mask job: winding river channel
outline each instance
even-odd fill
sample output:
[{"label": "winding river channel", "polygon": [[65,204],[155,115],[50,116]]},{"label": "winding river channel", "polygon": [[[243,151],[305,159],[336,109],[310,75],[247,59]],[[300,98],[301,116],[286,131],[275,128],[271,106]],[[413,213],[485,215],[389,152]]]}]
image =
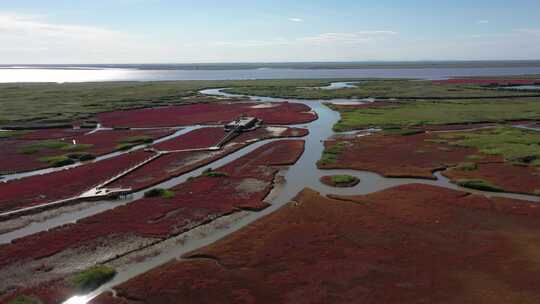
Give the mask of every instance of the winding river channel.
[{"label": "winding river channel", "polygon": [[[90,294],[75,296],[67,300],[64,304],[77,304],[86,303],[101,293],[112,289],[117,285],[167,262],[173,259],[178,259],[183,254],[210,244],[256,220],[275,211],[294,198],[296,194],[306,187],[312,188],[324,195],[331,194],[345,195],[366,194],[401,185],[415,183],[426,184],[494,197],[505,197],[536,202],[540,202],[540,197],[536,196],[508,193],[495,193],[478,191],[462,188],[452,183],[439,172],[434,173],[434,180],[410,178],[386,178],[373,172],[354,170],[319,170],[316,165],[324,149],[324,141],[339,134],[333,131],[332,127],[340,118],[339,113],[328,108],[324,103],[340,102],[340,100],[297,100],[228,94],[221,89],[208,89],[200,92],[205,95],[220,97],[241,97],[260,102],[281,102],[286,101],[306,104],[318,115],[318,119],[310,123],[297,125],[308,129],[310,134],[305,137],[305,151],[295,164],[277,173],[285,179],[285,183],[278,183],[266,199],[271,205],[267,208],[258,212],[243,211],[220,218],[209,224],[194,229],[176,237],[164,241],[159,244],[159,254],[134,262],[116,267],[118,272],[114,279]],[[33,222],[25,227],[0,235],[0,243],[8,243],[16,239],[81,219],[140,199],[148,188],[118,200],[102,201],[45,219]],[[271,139],[257,142],[200,168],[157,185],[151,188],[169,188],[184,182],[191,177],[200,175],[205,169],[220,167],[244,155],[269,142],[288,139]],[[349,188],[334,188],[321,183],[318,178],[332,174],[346,174],[358,177],[361,181],[357,186]],[[32,172],[7,177],[10,179],[45,173],[58,169],[44,169],[38,173]],[[166,139],[184,134],[198,126],[186,127]],[[359,134],[368,134],[377,130],[360,130]],[[339,87],[341,83],[334,83],[332,87]],[[144,255],[145,249],[136,253]],[[366,102],[361,100],[355,101],[348,100],[348,102]],[[116,155],[108,155],[100,159],[112,157]],[[183,244],[178,244],[181,239]]]}]

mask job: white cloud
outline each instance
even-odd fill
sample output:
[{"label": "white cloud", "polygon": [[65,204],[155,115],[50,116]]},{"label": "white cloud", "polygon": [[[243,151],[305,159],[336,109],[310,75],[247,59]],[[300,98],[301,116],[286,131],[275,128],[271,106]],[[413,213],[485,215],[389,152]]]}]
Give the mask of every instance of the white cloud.
[{"label": "white cloud", "polygon": [[[203,45],[206,44],[210,46],[221,47],[243,47],[247,48],[252,47],[267,47],[281,45],[290,45],[293,41],[288,40],[284,39],[273,39],[271,40],[252,40],[230,41],[218,41],[207,43],[203,43]],[[196,47],[201,45],[190,44]]]},{"label": "white cloud", "polygon": [[477,20],[476,23],[479,24],[488,24],[489,22],[489,20]]},{"label": "white cloud", "polygon": [[42,17],[27,15],[22,15],[7,13],[0,13],[0,33],[1,37],[12,36],[54,37],[57,38],[65,38],[81,40],[100,38],[114,39],[122,37],[124,34],[103,28],[95,27],[72,25],[56,24],[44,21]]},{"label": "white cloud", "polygon": [[292,18],[288,18],[289,21],[296,22],[303,22],[305,21],[301,18],[294,17]]},{"label": "white cloud", "polygon": [[391,31],[358,31],[360,32],[345,33],[323,33],[313,36],[308,36],[291,39],[280,38],[265,40],[248,40],[226,41],[203,42],[198,44],[194,43],[184,44],[184,46],[205,48],[209,46],[214,47],[239,48],[275,47],[276,46],[302,46],[323,45],[340,46],[346,44],[359,44],[387,40],[387,38],[398,34],[397,32]]},{"label": "white cloud", "polygon": [[213,51],[208,61],[219,61],[226,57],[228,61],[322,61],[326,60],[335,61],[342,61],[377,59],[387,60],[396,55],[394,43],[399,37],[398,32],[385,30],[373,30],[369,31],[321,33],[317,35],[294,38],[280,38],[265,40],[253,40],[206,42],[199,44],[194,44],[194,50],[198,50],[200,56],[205,56],[205,50],[212,49]]},{"label": "white cloud", "polygon": [[7,13],[0,12],[0,59],[3,63],[7,60],[14,62],[29,63],[76,62],[131,61],[130,57],[140,57],[141,53],[145,54],[155,53],[158,49],[141,42],[145,38],[118,31],[96,26],[90,26],[55,23],[42,16]]},{"label": "white cloud", "polygon": [[358,31],[360,32],[344,33],[323,33],[315,36],[299,38],[298,41],[317,43],[325,44],[330,43],[357,43],[368,42],[376,40],[381,40],[385,39],[390,36],[397,35],[397,32],[391,31]]}]

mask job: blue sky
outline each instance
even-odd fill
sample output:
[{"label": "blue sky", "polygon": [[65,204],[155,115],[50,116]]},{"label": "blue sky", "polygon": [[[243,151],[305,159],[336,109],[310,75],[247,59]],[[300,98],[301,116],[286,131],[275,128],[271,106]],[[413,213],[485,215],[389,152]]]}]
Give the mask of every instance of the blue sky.
[{"label": "blue sky", "polygon": [[15,1],[0,1],[0,63],[120,63],[143,62],[242,62],[265,61],[355,61],[378,60],[454,60],[509,59],[540,59],[540,19],[535,16],[540,9],[538,1],[390,1],[362,1],[358,0],[324,1],[266,1],[248,0],[211,1],[207,0],[189,1],[156,0],[32,1],[19,0]]}]

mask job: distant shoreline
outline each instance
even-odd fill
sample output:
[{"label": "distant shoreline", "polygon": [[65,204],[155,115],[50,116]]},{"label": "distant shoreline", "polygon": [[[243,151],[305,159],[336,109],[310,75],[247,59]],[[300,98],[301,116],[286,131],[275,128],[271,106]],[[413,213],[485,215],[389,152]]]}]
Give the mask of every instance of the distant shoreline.
[{"label": "distant shoreline", "polygon": [[326,69],[413,69],[436,68],[494,68],[517,67],[540,67],[540,60],[502,60],[500,61],[417,61],[373,62],[298,62],[276,63],[200,63],[178,64],[173,63],[167,64],[154,64],[150,63],[144,64],[0,64],[0,69],[40,69],[79,70],[114,69],[160,70],[246,70],[269,69],[303,69],[307,70]]}]

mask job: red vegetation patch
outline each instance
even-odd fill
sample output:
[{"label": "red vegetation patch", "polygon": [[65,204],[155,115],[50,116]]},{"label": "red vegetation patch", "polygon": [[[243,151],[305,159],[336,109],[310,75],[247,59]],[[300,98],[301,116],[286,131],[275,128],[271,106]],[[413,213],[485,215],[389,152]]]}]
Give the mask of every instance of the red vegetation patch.
[{"label": "red vegetation patch", "polygon": [[283,102],[284,103],[273,103],[269,105],[258,103],[204,103],[176,106],[119,111],[110,112],[98,114],[99,121],[106,126],[129,127],[164,127],[216,123],[226,123],[238,117],[239,115],[244,114],[262,119],[266,124],[293,124],[309,122],[316,119],[316,115],[310,111],[309,107],[303,104]]},{"label": "red vegetation patch", "polygon": [[132,235],[144,237],[166,238],[183,232],[215,218],[243,208],[257,210],[267,206],[262,200],[271,189],[274,176],[278,170],[277,166],[293,164],[300,157],[304,148],[304,142],[300,140],[276,141],[265,145],[217,170],[225,175],[219,177],[201,176],[171,189],[176,194],[171,198],[143,198],[132,203],[83,219],[74,224],[69,224],[58,228],[19,239],[10,244],[0,246],[0,270],[6,266],[51,256],[69,248],[79,248],[83,246],[89,250],[106,247],[107,237],[112,236]]},{"label": "red vegetation patch", "polygon": [[219,142],[227,133],[225,131],[223,127],[208,127],[206,128],[196,129],[178,137],[171,139],[152,146],[158,150],[164,151],[179,150],[195,149],[208,148],[213,146]]},{"label": "red vegetation patch", "polygon": [[540,253],[538,245],[540,232],[540,209],[536,205],[508,199],[490,199],[436,187],[414,184],[394,188],[370,195],[344,198],[348,201],[325,198],[310,190],[305,190],[290,204],[252,224],[209,246],[186,255],[184,261],[174,261],[137,277],[115,288],[117,297],[105,294],[90,302],[95,304],[130,303],[213,303],[534,303],[540,301],[538,282],[540,278]]},{"label": "red vegetation patch", "polygon": [[90,144],[93,146],[84,151],[86,151],[95,155],[100,155],[109,153],[115,151],[122,142],[139,137],[145,137],[154,140],[170,135],[176,131],[168,129],[154,129],[152,130],[105,130],[86,135],[78,136],[74,138],[77,144]]},{"label": "red vegetation patch", "polygon": [[450,79],[433,81],[433,83],[438,84],[466,84],[487,85],[525,85],[536,84],[540,83],[540,79],[486,79],[464,78],[456,78],[454,79]]},{"label": "red vegetation patch", "polygon": [[468,170],[452,169],[446,170],[443,174],[452,180],[455,181],[462,179],[481,179],[486,181],[493,185],[506,191],[507,192],[526,193],[531,194],[536,193],[540,194],[540,178],[538,169],[533,167],[525,166],[513,165],[509,163],[504,163],[480,163],[476,164],[476,169],[467,171]]},{"label": "red vegetation patch", "polygon": [[39,304],[53,304],[62,303],[73,294],[73,287],[68,286],[67,282],[64,280],[55,280],[53,281],[47,282],[36,287],[25,288],[16,293],[5,295],[0,295],[0,303],[6,303],[11,304],[19,295],[23,295],[30,298],[35,299],[39,299]]},{"label": "red vegetation patch", "polygon": [[[188,172],[199,167],[207,164],[224,156],[240,149],[256,141],[270,138],[304,136],[308,133],[307,129],[295,128],[281,128],[285,131],[275,133],[271,132],[264,126],[253,131],[243,133],[235,138],[219,151],[182,152],[167,154],[125,176],[109,186],[114,187],[130,187],[135,190],[146,188],[171,178]],[[178,150],[200,148],[207,148],[213,146],[226,134],[222,128],[217,128],[209,127],[195,130],[178,137],[153,146],[159,150]]]},{"label": "red vegetation patch", "polygon": [[47,149],[31,155],[23,154],[20,151],[27,145],[32,143],[33,141],[13,139],[5,139],[0,141],[0,174],[9,174],[19,172],[29,171],[48,167],[49,165],[46,163],[38,160],[39,157],[45,156],[49,153],[56,152],[53,150]]},{"label": "red vegetation patch", "polygon": [[61,139],[64,138],[72,138],[83,134],[89,131],[88,129],[40,129],[38,130],[32,131],[19,137],[22,139],[31,140]]},{"label": "red vegetation patch", "polygon": [[434,178],[432,172],[440,168],[459,163],[464,161],[468,155],[476,153],[475,149],[450,146],[427,141],[433,138],[430,134],[423,133],[409,136],[376,134],[348,140],[325,141],[325,148],[330,149],[338,143],[342,142],[343,148],[338,154],[336,162],[319,162],[319,167],[323,169],[352,169],[373,171],[385,176],[404,177]]},{"label": "red vegetation patch", "polygon": [[[24,147],[39,142],[36,140],[49,140],[62,141],[68,144],[72,144],[74,139],[76,144],[86,144],[93,145],[81,151],[97,156],[114,152],[123,141],[132,138],[144,136],[154,140],[171,134],[175,131],[166,129],[150,130],[105,130],[86,135],[75,132],[71,129],[45,129],[24,135],[23,139],[8,139],[0,141],[0,174],[5,174],[31,171],[50,167],[51,165],[45,161],[41,161],[40,158],[69,154],[70,150],[56,149],[43,149],[31,154],[24,154],[22,151]],[[66,135],[59,137],[55,136]]]},{"label": "red vegetation patch", "polygon": [[33,176],[18,180],[14,180],[4,183],[0,183],[0,211],[4,212],[73,197],[78,195],[126,169],[148,158],[152,154],[142,151],[137,151],[109,159],[47,174]]}]

